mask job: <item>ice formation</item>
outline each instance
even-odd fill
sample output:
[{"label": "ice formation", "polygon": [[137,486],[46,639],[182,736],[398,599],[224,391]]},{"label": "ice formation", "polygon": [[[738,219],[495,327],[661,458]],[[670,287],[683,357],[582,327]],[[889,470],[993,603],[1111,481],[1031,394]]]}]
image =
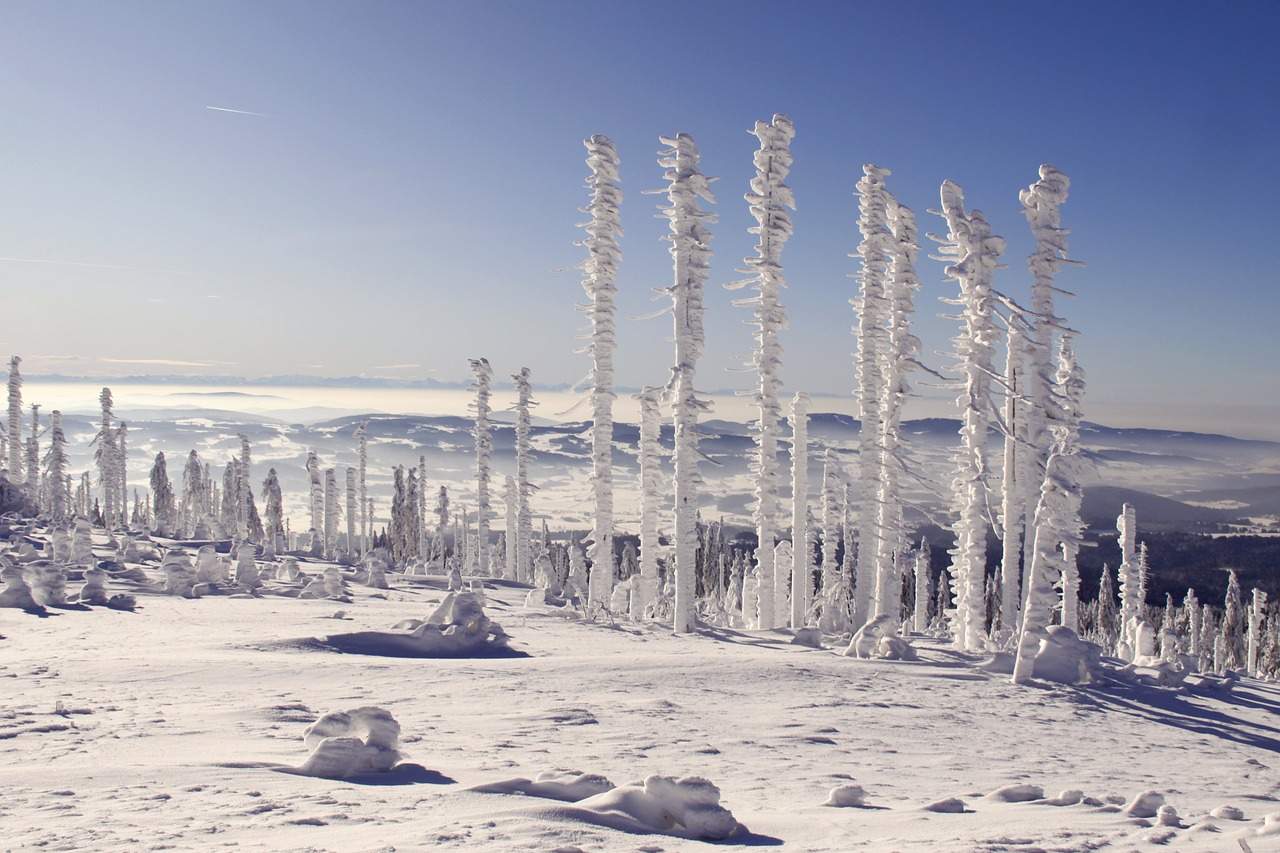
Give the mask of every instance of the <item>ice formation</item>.
[{"label": "ice formation", "polygon": [[304,731],[304,743],[313,751],[297,772],[304,775],[335,779],[342,779],[369,774],[390,771],[400,760],[399,745],[400,725],[390,713],[382,708],[371,706],[358,708],[348,712],[330,712],[321,717]]}]

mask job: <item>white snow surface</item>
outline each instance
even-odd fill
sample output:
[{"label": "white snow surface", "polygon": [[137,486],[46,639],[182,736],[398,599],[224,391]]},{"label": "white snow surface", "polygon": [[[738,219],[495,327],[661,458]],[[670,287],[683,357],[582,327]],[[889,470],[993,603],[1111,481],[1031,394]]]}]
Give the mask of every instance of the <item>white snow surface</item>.
[{"label": "white snow surface", "polygon": [[[194,599],[163,594],[159,565],[146,563],[147,583],[109,575],[105,591],[136,596],[138,611],[51,606],[47,616],[0,608],[0,840],[13,850],[206,850],[229,845],[244,850],[707,850],[773,846],[802,851],[899,850],[1136,850],[1161,840],[1174,850],[1200,850],[1280,850],[1280,778],[1277,774],[1279,687],[1242,677],[1230,694],[1102,679],[1086,685],[1014,684],[948,645],[914,635],[915,661],[846,658],[841,637],[826,637],[823,650],[791,643],[787,631],[706,630],[676,637],[667,626],[599,624],[522,605],[529,587],[501,581],[486,586],[484,608],[509,636],[510,655],[434,658],[351,652],[306,642],[330,630],[333,601],[295,598],[297,587],[266,577],[257,597],[212,596]],[[445,578],[390,575],[388,591],[352,585],[344,626],[372,633],[438,609],[446,596]],[[391,771],[335,780],[279,771],[304,763],[303,735],[327,710],[371,707],[388,715],[311,731],[377,748],[365,767]],[[470,789],[511,778],[573,785],[567,770],[541,776],[550,767],[572,767],[622,784],[573,803]],[[850,804],[859,785],[873,794],[867,807],[831,808],[828,799]],[[723,831],[731,836],[713,847],[695,837]],[[730,818],[709,807],[713,787]],[[1062,795],[1019,802],[1043,791]]]}]

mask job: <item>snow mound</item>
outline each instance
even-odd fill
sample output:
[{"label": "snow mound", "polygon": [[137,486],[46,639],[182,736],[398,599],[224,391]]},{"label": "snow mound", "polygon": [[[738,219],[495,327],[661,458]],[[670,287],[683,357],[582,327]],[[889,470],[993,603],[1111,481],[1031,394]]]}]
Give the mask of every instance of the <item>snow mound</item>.
[{"label": "snow mound", "polygon": [[858,784],[844,784],[832,788],[826,801],[822,805],[832,807],[862,807],[865,803],[865,790]]},{"label": "snow mound", "polygon": [[576,771],[550,771],[541,773],[532,780],[521,777],[475,786],[469,790],[484,793],[518,794],[570,802],[577,802],[613,790],[616,786],[604,776]]},{"label": "snow mound", "polygon": [[1164,805],[1164,796],[1158,792],[1151,789],[1137,794],[1124,806],[1123,812],[1131,817],[1142,818],[1152,818],[1157,816],[1160,807]]},{"label": "snow mound", "polygon": [[791,640],[792,644],[805,646],[818,649],[822,648],[821,633],[819,629],[811,627],[804,627],[795,631],[794,635]]},{"label": "snow mound", "polygon": [[4,589],[0,591],[0,607],[36,610],[40,607],[32,596],[32,592],[25,579],[23,570],[11,565],[6,565],[0,573],[0,578],[6,585]]},{"label": "snow mound", "polygon": [[508,644],[509,638],[498,624],[486,617],[477,594],[469,592],[456,592],[448,594],[437,608],[425,621],[406,620],[396,624],[410,629],[409,634],[385,631],[372,631],[333,635],[324,638],[320,643],[327,647],[351,653],[401,657],[473,657],[510,655]]},{"label": "snow mound", "polygon": [[1280,835],[1280,811],[1267,813],[1263,819],[1263,825],[1256,830],[1257,836],[1276,836]]},{"label": "snow mound", "polygon": [[652,775],[639,784],[624,785],[586,799],[578,803],[579,808],[605,816],[623,816],[649,831],[707,840],[720,840],[728,838],[740,830],[740,825],[730,811],[719,804],[720,790],[707,779],[696,777],[676,778]]},{"label": "snow mound", "polygon": [[1074,631],[1062,625],[1050,625],[1046,630],[1045,635],[1041,638],[1034,662],[1033,677],[1044,680],[1067,684],[1088,683],[1094,679],[1094,675],[1100,667],[1101,649],[1095,644],[1080,640]]},{"label": "snow mound", "polygon": [[939,800],[923,806],[923,810],[938,813],[963,813],[967,810],[967,806],[962,800],[953,797]]},{"label": "snow mound", "polygon": [[1009,784],[996,789],[986,794],[986,799],[1000,802],[1017,803],[1044,799],[1044,790],[1039,786],[1028,784]]},{"label": "snow mound", "polygon": [[165,578],[165,589],[171,595],[187,597],[193,597],[193,589],[195,582],[195,573],[188,555],[183,549],[175,548],[166,552],[161,568]]},{"label": "snow mound", "polygon": [[36,604],[43,606],[58,606],[66,603],[66,577],[64,569],[45,560],[39,560],[28,565],[25,571],[24,579]]},{"label": "snow mound", "polygon": [[872,658],[891,660],[917,660],[916,652],[908,641],[895,634],[895,621],[890,615],[884,614],[870,621],[855,633],[844,653],[847,656],[868,659]]},{"label": "snow mound", "polygon": [[388,711],[378,707],[368,706],[345,712],[331,712],[322,716],[304,731],[304,743],[313,750],[305,763],[296,771],[304,775],[336,779],[389,771],[400,761],[399,744],[400,725]]},{"label": "snow mound", "polygon": [[1243,811],[1237,807],[1227,804],[1225,804],[1214,809],[1209,813],[1211,817],[1224,820],[1241,821],[1245,820],[1245,815]]},{"label": "snow mound", "polygon": [[1044,799],[1042,804],[1057,806],[1068,806],[1080,804],[1085,798],[1082,790],[1076,789],[1065,789],[1059,793],[1056,797]]},{"label": "snow mound", "polygon": [[105,587],[106,573],[99,569],[91,567],[85,570],[83,574],[84,583],[78,594],[78,600],[81,604],[102,606],[109,602]]},{"label": "snow mound", "polygon": [[247,543],[243,543],[237,548],[236,584],[242,591],[251,592],[262,586],[262,582],[256,560],[256,549],[254,545]]}]

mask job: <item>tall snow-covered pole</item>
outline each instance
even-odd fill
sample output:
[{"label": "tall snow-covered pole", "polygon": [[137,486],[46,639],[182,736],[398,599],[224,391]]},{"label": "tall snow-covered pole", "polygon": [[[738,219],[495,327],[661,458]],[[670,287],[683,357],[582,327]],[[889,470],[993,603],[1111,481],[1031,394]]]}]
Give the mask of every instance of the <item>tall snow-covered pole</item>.
[{"label": "tall snow-covered pole", "polygon": [[1137,619],[1141,617],[1143,604],[1138,593],[1140,582],[1136,554],[1136,512],[1132,504],[1124,503],[1116,522],[1118,543],[1121,553],[1121,564],[1118,571],[1121,603],[1120,618],[1120,637],[1128,652],[1127,658],[1131,660],[1136,651],[1132,634]]},{"label": "tall snow-covered pole", "polygon": [[589,343],[585,350],[591,357],[592,455],[592,481],[594,504],[589,601],[607,608],[614,581],[612,446],[613,433],[614,359],[616,336],[615,276],[620,257],[619,239],[622,233],[619,216],[622,194],[619,184],[619,158],[613,142],[604,135],[594,135],[584,141],[587,152],[589,202],[585,211],[591,218],[581,226],[587,234],[583,244],[588,254],[582,266],[582,285],[589,302],[583,308],[589,319],[590,328]]},{"label": "tall snow-covered pole", "polygon": [[658,582],[657,552],[659,547],[658,516],[660,503],[661,455],[660,440],[661,417],[660,408],[660,389],[648,387],[636,396],[640,403],[639,456],[640,498],[640,559],[639,574],[630,602],[632,621],[639,621],[644,618],[647,606],[656,598]]},{"label": "tall snow-covered pole", "polygon": [[530,510],[530,501],[532,486],[529,481],[529,462],[531,453],[530,436],[530,409],[532,402],[531,372],[526,366],[512,376],[517,392],[515,433],[517,496],[517,535],[516,558],[517,581],[528,584],[532,579],[532,553],[531,548],[532,522]]},{"label": "tall snow-covered pole", "polygon": [[122,421],[116,431],[117,446],[115,453],[117,479],[115,486],[118,492],[117,506],[118,512],[118,526],[127,528],[128,522],[128,477],[127,424]]},{"label": "tall snow-covered pole", "polygon": [[369,550],[369,539],[371,532],[369,503],[367,491],[367,437],[368,427],[367,422],[363,422],[356,428],[356,435],[358,442],[358,499],[360,507],[360,544],[357,552],[363,554]]},{"label": "tall snow-covered pole", "polygon": [[806,392],[797,392],[792,401],[791,423],[792,431],[792,508],[791,531],[793,550],[792,585],[790,622],[793,629],[797,630],[805,626],[808,615],[811,598],[811,579],[810,564],[811,556],[806,545],[808,538],[808,437],[807,432],[810,398]]},{"label": "tall snow-covered pole", "polygon": [[1006,242],[994,234],[980,211],[965,212],[962,188],[948,180],[940,186],[941,212],[949,228],[939,252],[948,265],[944,271],[960,288],[958,303],[962,309],[962,330],[955,340],[956,354],[962,376],[957,402],[961,412],[961,442],[952,486],[956,544],[952,551],[951,573],[957,589],[955,641],[962,648],[976,652],[985,646],[985,576],[988,494],[986,448],[991,401],[990,378],[993,374],[992,348],[998,332],[993,321],[992,277]]},{"label": "tall snow-covered pole", "polygon": [[250,505],[252,493],[250,480],[251,450],[248,437],[240,433],[240,463],[237,484],[238,491],[237,498],[237,522],[238,532],[241,537],[249,536],[248,520],[253,511]]},{"label": "tall snow-covered pole", "polygon": [[16,485],[21,482],[23,469],[23,449],[21,437],[22,429],[22,386],[23,382],[20,372],[21,356],[14,355],[10,358],[8,380],[8,404],[7,427],[8,449],[8,476],[11,483]]},{"label": "tall snow-covered pole", "polygon": [[675,436],[675,594],[673,627],[676,633],[689,633],[694,627],[694,600],[696,592],[697,514],[699,478],[697,467],[697,422],[699,412],[708,408],[707,403],[697,397],[694,386],[695,370],[705,342],[703,322],[704,304],[703,293],[711,254],[709,225],[715,217],[700,208],[699,199],[714,203],[708,178],[698,170],[699,154],[693,138],[683,133],[659,140],[667,147],[660,153],[658,162],[665,170],[668,204],[662,211],[669,224],[668,240],[673,261],[673,284],[668,290],[673,302],[675,357],[666,391],[673,401]]},{"label": "tall snow-covered pole", "polygon": [[924,632],[928,626],[928,615],[931,598],[930,549],[927,541],[922,539],[920,547],[916,552],[914,560],[914,577],[915,595],[913,617],[913,630],[918,633]]},{"label": "tall snow-covered pole", "polygon": [[473,404],[474,416],[474,428],[473,432],[476,459],[477,517],[477,554],[479,575],[493,575],[490,559],[489,522],[492,516],[489,490],[491,472],[490,467],[493,443],[490,421],[492,368],[486,358],[470,360],[474,381],[475,399]]},{"label": "tall snow-covered pole", "polygon": [[[111,425],[113,401],[110,389],[104,387],[100,393],[99,399],[101,407],[101,427],[96,439],[98,446],[96,450],[100,481],[103,491],[102,515],[105,527],[109,530],[113,529],[116,517],[117,479],[117,468],[115,460],[117,447],[114,431]],[[12,405],[12,381],[10,401]]]},{"label": "tall snow-covered pole", "polygon": [[774,596],[776,564],[775,542],[780,511],[777,447],[781,413],[779,400],[781,355],[780,332],[786,325],[786,314],[779,295],[786,284],[781,263],[782,250],[794,230],[790,213],[795,207],[793,192],[784,182],[794,161],[789,148],[795,133],[793,122],[786,115],[774,115],[771,122],[757,121],[752,132],[760,144],[754,155],[755,172],[745,199],[756,224],[747,230],[757,236],[755,255],[745,260],[748,278],[730,285],[730,289],[752,288],[756,293],[733,304],[753,309],[752,325],[755,330],[755,347],[750,364],[758,374],[754,398],[758,408],[756,431],[756,456],[751,465],[756,480],[754,514],[758,544],[756,552],[760,627],[771,628],[786,621],[785,603]]},{"label": "tall snow-covered pole", "polygon": [[332,559],[335,553],[338,525],[339,506],[337,490],[336,469],[327,467],[324,472],[324,517],[323,521],[324,551],[326,557]]},{"label": "tall snow-covered pole", "polygon": [[859,288],[858,296],[852,303],[858,313],[856,357],[855,361],[860,420],[857,486],[859,502],[857,570],[853,624],[855,630],[881,611],[874,604],[881,599],[874,592],[886,579],[878,575],[879,538],[877,505],[881,467],[881,398],[885,386],[884,371],[889,343],[888,322],[892,312],[887,287],[889,262],[894,248],[888,220],[888,200],[883,181],[891,172],[873,164],[865,164],[857,188],[861,242],[856,253],[861,265],[857,277]]},{"label": "tall snow-covered pole", "polygon": [[356,505],[357,498],[356,491],[356,470],[352,467],[347,467],[345,471],[346,535],[346,549],[349,556],[354,557],[358,552],[355,534],[357,512]]},{"label": "tall snow-covered pole", "polygon": [[848,608],[848,589],[836,557],[843,521],[843,503],[846,477],[833,449],[827,448],[824,454],[822,493],[822,591],[823,601],[821,618],[819,624],[824,633],[843,633],[849,629]]},{"label": "tall snow-covered pole", "polygon": [[31,404],[31,427],[29,436],[26,443],[26,489],[33,500],[39,503],[40,467],[39,442],[39,404]]},{"label": "tall snow-covered pole", "polygon": [[889,614],[896,624],[899,619],[902,582],[897,563],[907,547],[900,490],[900,476],[906,465],[903,455],[900,424],[904,405],[911,388],[908,382],[908,375],[916,364],[921,342],[911,331],[910,323],[914,308],[914,296],[919,287],[915,266],[918,249],[918,230],[913,212],[886,193],[888,220],[893,240],[887,297],[889,305],[888,337],[884,370],[884,387],[881,397],[880,436],[881,470],[877,505],[877,615]]}]

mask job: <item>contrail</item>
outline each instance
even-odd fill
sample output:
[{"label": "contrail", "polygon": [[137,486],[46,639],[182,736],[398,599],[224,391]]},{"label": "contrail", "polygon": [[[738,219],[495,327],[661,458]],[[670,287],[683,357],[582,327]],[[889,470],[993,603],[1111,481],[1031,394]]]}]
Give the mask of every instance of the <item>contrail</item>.
[{"label": "contrail", "polygon": [[264,113],[252,111],[230,108],[209,105],[205,105],[205,109],[214,111],[260,117],[269,117]]}]

